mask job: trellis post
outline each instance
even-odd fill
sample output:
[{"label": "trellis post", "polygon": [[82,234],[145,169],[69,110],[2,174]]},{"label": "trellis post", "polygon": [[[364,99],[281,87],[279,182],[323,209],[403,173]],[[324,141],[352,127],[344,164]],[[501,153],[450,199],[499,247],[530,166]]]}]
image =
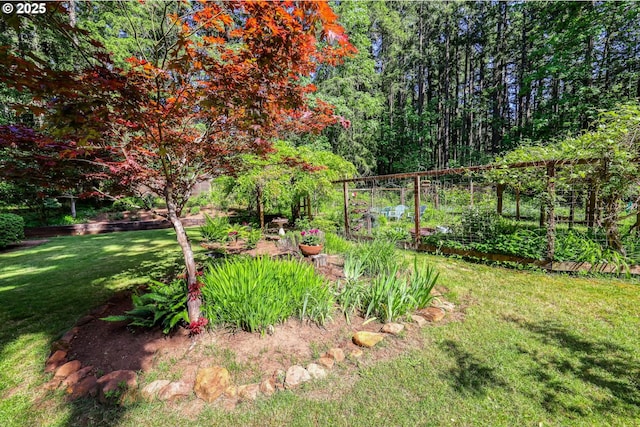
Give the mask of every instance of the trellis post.
[{"label": "trellis post", "polygon": [[553,261],[555,250],[555,175],[555,165],[552,161],[547,164],[547,193],[546,197],[547,211],[547,231],[546,235],[547,239],[547,245],[546,258],[548,262],[552,263]]},{"label": "trellis post", "polygon": [[414,240],[415,248],[417,249],[420,242],[420,236],[421,238],[420,231],[420,177],[415,175],[414,180],[414,217],[415,235]]},{"label": "trellis post", "polygon": [[348,197],[348,186],[347,182],[343,182],[343,191],[344,211],[345,236],[350,236],[350,231],[348,207],[349,200]]},{"label": "trellis post", "polygon": [[497,183],[496,187],[497,199],[497,206],[496,210],[498,215],[502,215],[503,209],[503,202],[504,184]]}]

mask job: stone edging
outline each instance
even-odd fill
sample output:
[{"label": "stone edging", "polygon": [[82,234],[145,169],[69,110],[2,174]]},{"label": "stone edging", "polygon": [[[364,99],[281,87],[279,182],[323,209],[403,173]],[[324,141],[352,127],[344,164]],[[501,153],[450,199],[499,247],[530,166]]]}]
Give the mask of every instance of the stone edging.
[{"label": "stone edging", "polygon": [[[334,347],[330,349],[314,363],[309,363],[306,368],[300,365],[294,365],[285,370],[278,370],[259,383],[236,385],[232,384],[229,373],[226,368],[218,366],[204,368],[188,367],[179,381],[155,380],[138,391],[138,380],[136,371],[122,370],[110,372],[98,378],[93,371],[93,366],[83,366],[79,360],[68,360],[67,356],[71,342],[78,332],[80,327],[96,318],[95,313],[85,316],[59,340],[52,344],[51,353],[45,364],[45,373],[54,373],[53,378],[43,386],[47,390],[63,389],[69,401],[89,396],[97,398],[101,403],[124,404],[138,399],[167,401],[190,396],[193,391],[199,399],[211,403],[220,399],[224,408],[231,409],[240,401],[254,401],[260,396],[269,397],[278,391],[293,389],[308,381],[325,378],[329,370],[346,359],[343,348]],[[372,348],[387,337],[397,335],[405,329],[406,323],[388,323],[383,325],[380,332],[358,331],[352,337],[352,342],[360,347],[350,352],[348,357],[353,360],[359,359],[364,353],[362,349]],[[435,305],[418,311],[411,316],[412,324],[422,327],[443,320],[447,311],[452,311],[456,307],[451,303],[437,299]]]}]

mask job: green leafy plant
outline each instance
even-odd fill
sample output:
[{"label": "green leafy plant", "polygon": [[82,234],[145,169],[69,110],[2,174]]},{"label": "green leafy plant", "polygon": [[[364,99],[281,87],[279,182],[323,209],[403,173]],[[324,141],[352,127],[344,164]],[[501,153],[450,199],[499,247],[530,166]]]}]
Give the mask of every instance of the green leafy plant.
[{"label": "green leafy plant", "polygon": [[496,236],[499,232],[500,228],[500,217],[496,212],[488,210],[474,207],[464,210],[460,219],[460,224],[454,228],[454,233],[459,237],[476,241],[484,241]]},{"label": "green leafy plant", "polygon": [[374,231],[373,235],[377,238],[394,242],[410,240],[410,233],[402,227],[394,226],[389,228],[387,227],[381,227]]},{"label": "green leafy plant", "polygon": [[163,333],[167,334],[177,325],[181,322],[189,323],[189,319],[187,311],[187,291],[186,282],[180,278],[168,284],[156,281],[151,281],[148,292],[139,295],[135,294],[132,297],[134,308],[128,311],[123,315],[115,315],[102,318],[102,320],[114,322],[125,321],[130,321],[129,326],[137,326],[150,328],[156,326],[162,326]]},{"label": "green leafy plant", "polygon": [[249,258],[241,257],[210,266],[203,277],[202,295],[204,302],[204,311],[209,320],[214,324],[226,325],[251,332],[264,331],[267,327],[284,321],[293,315],[303,320],[308,319],[321,324],[329,318],[333,309],[333,296],[324,279],[316,273],[311,265],[293,260],[276,260],[266,257]]},{"label": "green leafy plant", "polygon": [[200,231],[202,238],[210,242],[225,243],[230,239],[229,233],[230,227],[229,220],[225,217],[219,217],[213,218],[206,214],[205,215],[205,223],[200,227]]},{"label": "green leafy plant", "polygon": [[24,237],[24,221],[21,216],[13,214],[0,214],[0,248],[10,244],[20,242]]},{"label": "green leafy plant", "polygon": [[114,201],[112,207],[113,210],[119,212],[127,211],[131,211],[139,209],[144,206],[144,202],[142,199],[134,197],[123,197]]},{"label": "green leafy plant", "polygon": [[254,229],[248,229],[245,233],[246,248],[251,249],[255,248],[262,237],[262,231],[258,228]]}]

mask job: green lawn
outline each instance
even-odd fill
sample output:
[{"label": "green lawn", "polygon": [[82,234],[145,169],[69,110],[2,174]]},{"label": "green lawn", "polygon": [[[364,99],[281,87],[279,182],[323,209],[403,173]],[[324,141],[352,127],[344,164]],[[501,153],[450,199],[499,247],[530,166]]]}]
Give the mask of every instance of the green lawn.
[{"label": "green lawn", "polygon": [[141,403],[122,408],[102,407],[91,401],[68,403],[58,394],[44,394],[38,387],[49,379],[41,372],[50,344],[89,310],[105,301],[114,291],[143,282],[145,277],[161,278],[175,268],[181,257],[171,231],[163,230],[91,236],[57,238],[44,245],[22,251],[0,253],[0,426],[55,425],[65,426],[88,425],[158,426],[173,425],[340,425],[351,426],[404,425],[489,426],[540,425],[640,425],[640,346],[639,285],[615,279],[578,278],[502,269],[421,255],[437,265],[449,300],[464,308],[465,320],[423,329],[426,345],[398,358],[353,370],[336,371],[326,380],[306,385],[301,391],[285,392],[226,413],[211,405],[200,411],[192,410],[196,400],[180,404]]}]

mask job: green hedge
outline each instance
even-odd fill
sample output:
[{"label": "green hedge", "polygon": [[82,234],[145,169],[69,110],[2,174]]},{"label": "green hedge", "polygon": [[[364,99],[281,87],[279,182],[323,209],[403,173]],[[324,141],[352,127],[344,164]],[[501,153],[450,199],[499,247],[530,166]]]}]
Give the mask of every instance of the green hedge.
[{"label": "green hedge", "polygon": [[18,215],[12,214],[0,214],[0,247],[4,247],[10,244],[20,242],[24,237],[24,219]]}]

